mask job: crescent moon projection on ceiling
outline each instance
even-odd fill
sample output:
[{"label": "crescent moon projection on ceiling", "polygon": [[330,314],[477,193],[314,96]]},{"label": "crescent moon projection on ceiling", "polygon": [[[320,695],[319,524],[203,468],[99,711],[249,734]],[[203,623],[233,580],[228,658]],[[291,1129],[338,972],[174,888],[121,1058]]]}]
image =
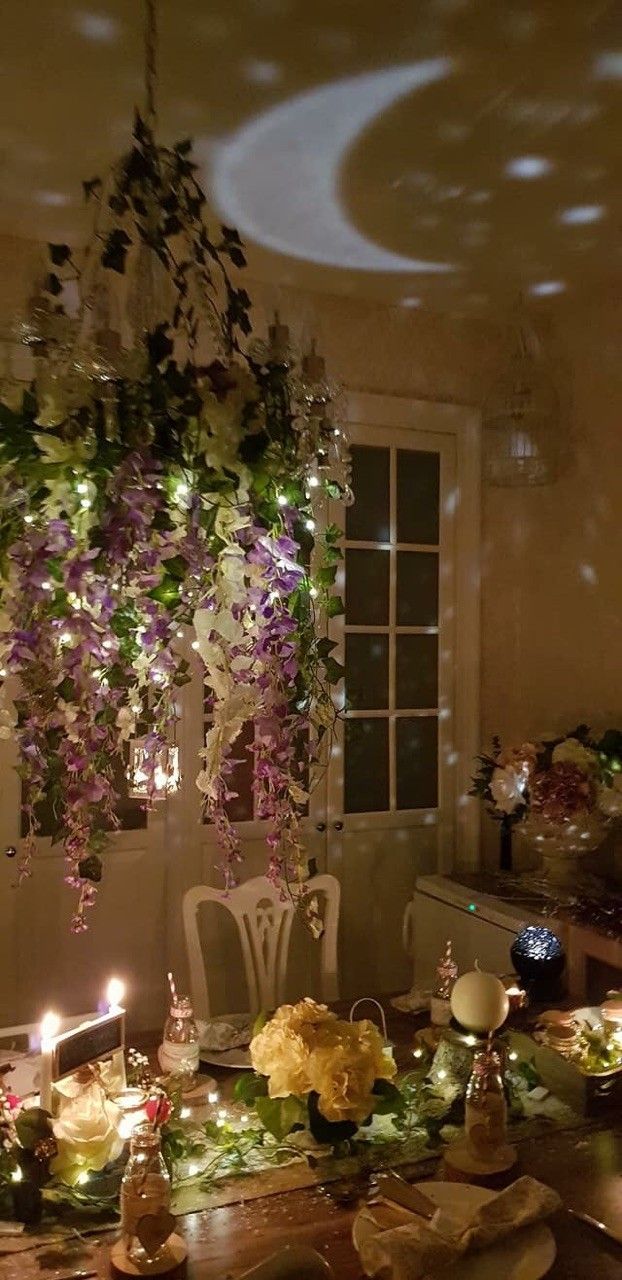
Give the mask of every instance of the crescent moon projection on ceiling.
[{"label": "crescent moon projection on ceiling", "polygon": [[339,174],[342,160],[363,130],[389,106],[408,94],[447,77],[453,69],[451,58],[438,57],[392,69],[349,77],[306,92],[284,102],[253,119],[217,148],[211,185],[214,198],[223,216],[240,230],[247,239],[277,252],[324,265],[364,271],[412,273],[443,273],[453,270],[452,264],[414,259],[393,253],[363,236],[349,223],[340,205]]}]

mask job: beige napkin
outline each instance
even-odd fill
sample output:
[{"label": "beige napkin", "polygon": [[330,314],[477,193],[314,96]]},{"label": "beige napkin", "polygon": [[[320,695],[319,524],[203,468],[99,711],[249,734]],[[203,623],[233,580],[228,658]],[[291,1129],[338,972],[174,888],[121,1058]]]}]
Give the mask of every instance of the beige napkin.
[{"label": "beige napkin", "polygon": [[[360,1255],[366,1274],[370,1276],[391,1276],[392,1280],[418,1280],[436,1274],[453,1263],[464,1253],[488,1247],[517,1229],[538,1221],[556,1211],[562,1203],[556,1192],[531,1177],[524,1176],[479,1208],[460,1235],[445,1238],[423,1220],[415,1219],[400,1227],[370,1235],[361,1242]],[[365,1209],[364,1216],[373,1217]]]},{"label": "beige napkin", "polygon": [[234,1014],[197,1022],[201,1048],[210,1052],[223,1052],[227,1050],[248,1046],[252,1037],[252,1033],[249,1016]]}]

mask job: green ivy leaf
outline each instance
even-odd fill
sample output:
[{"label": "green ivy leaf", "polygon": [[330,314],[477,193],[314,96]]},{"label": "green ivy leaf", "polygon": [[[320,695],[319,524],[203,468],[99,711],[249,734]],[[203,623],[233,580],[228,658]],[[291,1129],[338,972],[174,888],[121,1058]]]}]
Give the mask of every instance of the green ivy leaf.
[{"label": "green ivy leaf", "polygon": [[342,532],[336,524],[329,524],[326,529],[324,536],[325,542],[329,545],[333,544],[339,541],[342,536]]},{"label": "green ivy leaf", "polygon": [[70,260],[71,256],[71,248],[66,244],[48,243],[48,250],[52,264],[57,267],[62,266]]},{"label": "green ivy leaf", "polygon": [[102,182],[100,178],[96,177],[90,180],[83,181],[82,184],[84,199],[88,202],[91,198],[99,195],[102,187]]},{"label": "green ivy leaf", "polygon": [[374,1114],[402,1116],[405,1112],[406,1108],[405,1100],[399,1088],[393,1082],[383,1079],[377,1079],[372,1090],[375,1099],[374,1108]]},{"label": "green ivy leaf", "polygon": [[16,1120],[16,1132],[22,1146],[27,1150],[33,1150],[41,1140],[49,1137],[52,1132],[51,1118],[48,1112],[40,1107],[28,1107],[21,1110]]},{"label": "green ivy leaf", "polygon": [[327,603],[326,611],[329,618],[339,616],[345,613],[345,608],[342,598],[338,596],[332,596]]},{"label": "green ivy leaf", "polygon": [[321,660],[325,661],[337,646],[337,642],[332,640],[327,637],[322,637],[317,643],[317,650],[318,656]]},{"label": "green ivy leaf", "polygon": [[103,866],[101,858],[95,854],[91,854],[80,862],[78,867],[80,876],[84,879],[94,883],[99,883],[102,878],[102,874]]},{"label": "green ivy leaf", "polygon": [[234,1096],[236,1100],[250,1107],[254,1106],[258,1097],[266,1097],[268,1092],[268,1083],[266,1077],[260,1075],[256,1073],[250,1073],[246,1072],[239,1076],[234,1086]]},{"label": "green ivy leaf", "polygon": [[260,1033],[268,1022],[268,1014],[265,1010],[261,1010],[257,1015],[254,1021],[252,1031],[252,1036],[254,1037]]},{"label": "green ivy leaf", "polygon": [[255,1103],[255,1109],[261,1122],[266,1129],[277,1141],[281,1141],[298,1125],[304,1125],[306,1118],[306,1109],[303,1103],[297,1098],[291,1095],[281,1099],[272,1099],[266,1096],[257,1096]]},{"label": "green ivy leaf", "polygon": [[329,684],[336,684],[345,676],[345,667],[332,657],[328,657],[325,661],[324,665],[326,678]]},{"label": "green ivy leaf", "polygon": [[319,569],[316,575],[316,580],[319,586],[327,588],[332,586],[335,582],[337,571],[337,564],[324,566]]}]

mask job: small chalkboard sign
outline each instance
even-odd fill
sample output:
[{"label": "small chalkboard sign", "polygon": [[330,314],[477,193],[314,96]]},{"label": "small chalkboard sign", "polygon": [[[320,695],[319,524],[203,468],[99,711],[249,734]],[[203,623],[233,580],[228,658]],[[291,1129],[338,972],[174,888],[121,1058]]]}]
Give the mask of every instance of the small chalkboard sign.
[{"label": "small chalkboard sign", "polygon": [[71,1074],[87,1064],[107,1058],[124,1047],[124,1012],[103,1016],[89,1024],[82,1025],[58,1038],[54,1046],[52,1074],[54,1080],[59,1080]]}]

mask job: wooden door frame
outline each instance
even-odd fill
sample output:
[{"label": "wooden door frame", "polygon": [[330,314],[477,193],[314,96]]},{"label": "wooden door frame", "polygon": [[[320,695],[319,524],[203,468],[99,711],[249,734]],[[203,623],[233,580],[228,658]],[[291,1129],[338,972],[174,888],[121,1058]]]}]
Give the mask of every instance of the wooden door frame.
[{"label": "wooden door frame", "polygon": [[455,439],[457,476],[455,545],[456,549],[455,580],[456,595],[455,740],[458,757],[456,771],[455,866],[476,870],[480,864],[481,813],[477,799],[468,796],[476,756],[480,749],[480,718],[481,618],[480,593],[481,511],[481,422],[479,413],[473,406],[356,391],[347,396],[347,422],[352,427],[407,429],[420,432],[452,435]]}]

